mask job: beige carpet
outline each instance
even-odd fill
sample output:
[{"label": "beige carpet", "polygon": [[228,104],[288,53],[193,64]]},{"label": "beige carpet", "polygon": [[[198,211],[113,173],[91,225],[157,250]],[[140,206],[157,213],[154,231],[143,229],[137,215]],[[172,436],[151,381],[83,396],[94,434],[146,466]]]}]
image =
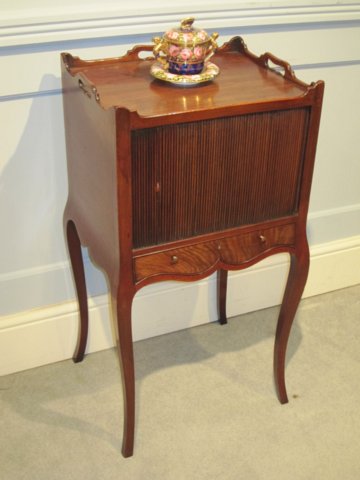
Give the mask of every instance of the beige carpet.
[{"label": "beige carpet", "polygon": [[134,458],[125,459],[121,456],[122,400],[118,364],[114,350],[90,355],[79,365],[68,361],[0,378],[0,478],[4,480],[93,480],[193,480],[256,480],[356,480],[360,478],[360,286],[302,301],[292,333],[288,350],[287,383],[290,403],[282,406],[277,402],[272,379],[272,351],[277,307],[231,319],[226,326],[212,324],[135,343],[137,386],[137,426]]}]

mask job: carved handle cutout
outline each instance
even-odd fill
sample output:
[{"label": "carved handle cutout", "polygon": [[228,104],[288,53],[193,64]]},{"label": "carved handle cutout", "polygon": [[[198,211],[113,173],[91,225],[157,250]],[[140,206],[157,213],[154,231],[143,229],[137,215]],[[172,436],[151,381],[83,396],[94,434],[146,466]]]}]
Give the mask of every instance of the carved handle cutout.
[{"label": "carved handle cutout", "polygon": [[84,94],[90,98],[91,98],[91,93],[88,87],[86,87],[84,83],[80,78],[78,81],[79,88],[83,91]]},{"label": "carved handle cutout", "polygon": [[153,60],[154,56],[153,55],[149,56],[148,52],[152,52],[153,50],[153,46],[151,45],[138,45],[136,46],[135,46],[131,49],[127,51],[126,56],[122,57],[122,61],[139,60]]},{"label": "carved handle cutout", "polygon": [[91,98],[93,94],[94,96],[96,101],[98,102],[100,101],[100,97],[95,86],[93,86],[85,85],[85,84],[82,79],[79,79],[78,82],[79,87],[88,98]]},{"label": "carved handle cutout", "polygon": [[[287,62],[283,60],[268,52],[265,53],[259,57],[262,63],[267,67],[273,70],[279,71],[278,67],[282,67],[284,70],[283,76],[287,79],[292,80],[296,79],[295,73],[294,72],[290,64]],[[271,62],[270,64],[268,63]]]}]

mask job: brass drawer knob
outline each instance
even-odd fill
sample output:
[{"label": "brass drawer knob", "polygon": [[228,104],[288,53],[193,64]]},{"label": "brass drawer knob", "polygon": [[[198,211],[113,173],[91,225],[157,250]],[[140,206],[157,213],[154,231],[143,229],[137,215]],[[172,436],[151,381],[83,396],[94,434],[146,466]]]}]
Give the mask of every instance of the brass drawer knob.
[{"label": "brass drawer knob", "polygon": [[177,264],[179,259],[178,258],[176,255],[172,255],[174,256],[171,256],[171,264]]},{"label": "brass drawer knob", "polygon": [[266,243],[266,237],[264,235],[260,234],[259,237],[261,243]]}]

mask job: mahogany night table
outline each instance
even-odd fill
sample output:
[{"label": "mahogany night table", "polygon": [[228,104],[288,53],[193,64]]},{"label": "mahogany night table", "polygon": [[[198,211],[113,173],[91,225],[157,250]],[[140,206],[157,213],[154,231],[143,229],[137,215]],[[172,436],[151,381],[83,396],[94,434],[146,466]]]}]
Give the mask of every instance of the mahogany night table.
[{"label": "mahogany night table", "polygon": [[217,299],[220,323],[226,323],[227,271],[243,269],[273,254],[289,252],[290,268],[277,326],[274,351],[274,378],[280,403],[288,402],[284,378],[286,347],[291,327],[306,281],[309,267],[309,251],[306,232],[306,223],[324,86],[322,80],[309,85],[297,79],[289,64],[268,53],[258,57],[249,51],[240,37],[236,37],[218,49],[211,60],[221,71],[213,81],[190,88],[181,88],[153,78],[149,72],[155,58],[139,52],[152,52],[152,45],[134,47],[124,57],[86,61],[66,53],[61,54],[64,110],[67,148],[69,194],[64,216],[64,224],[80,309],[80,330],[73,361],[78,362],[84,358],[88,328],[87,296],[81,246],[86,246],[93,261],[102,268],[108,278],[123,383],[124,403],[124,431],[122,452],[125,457],[133,455],[134,437],[135,396],[131,312],[134,295],[144,286],[165,280],[196,281],[217,272],[218,284]]}]

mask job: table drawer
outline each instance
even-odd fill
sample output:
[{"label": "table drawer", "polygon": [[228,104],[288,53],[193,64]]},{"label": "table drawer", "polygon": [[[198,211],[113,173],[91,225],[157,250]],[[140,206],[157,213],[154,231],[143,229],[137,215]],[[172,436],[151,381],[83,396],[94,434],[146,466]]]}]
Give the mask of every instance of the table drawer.
[{"label": "table drawer", "polygon": [[274,249],[293,245],[295,240],[295,224],[290,224],[276,227],[256,230],[231,237],[226,237],[211,241],[189,246],[176,248],[154,253],[147,254],[134,258],[134,269],[136,282],[155,275],[198,275],[204,273],[220,262],[224,268],[234,266],[240,266]]},{"label": "table drawer", "polygon": [[230,265],[239,265],[250,261],[272,249],[294,245],[295,239],[295,224],[289,224],[272,228],[262,229],[236,236],[221,239],[220,243],[221,247],[221,259],[223,263]]},{"label": "table drawer", "polygon": [[134,259],[135,275],[137,281],[158,274],[176,275],[181,274],[185,275],[200,274],[212,267],[219,259],[219,255],[214,242],[206,242],[200,244],[163,251],[158,253],[154,253],[138,257]]}]

